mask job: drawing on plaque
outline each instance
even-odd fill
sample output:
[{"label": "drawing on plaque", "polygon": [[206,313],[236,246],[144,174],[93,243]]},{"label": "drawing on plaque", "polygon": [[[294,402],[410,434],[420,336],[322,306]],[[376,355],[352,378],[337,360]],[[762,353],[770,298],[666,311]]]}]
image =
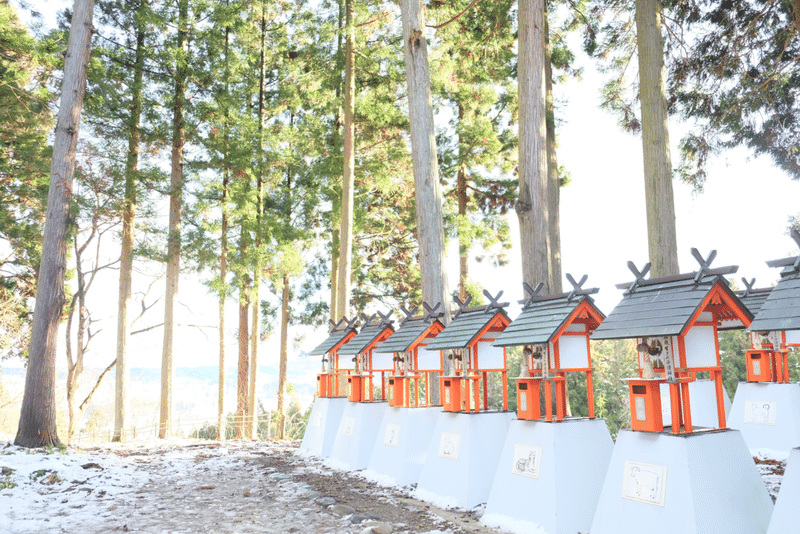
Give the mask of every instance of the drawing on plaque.
[{"label": "drawing on plaque", "polygon": [[542,447],[519,444],[515,444],[512,471],[515,474],[534,478],[538,478]]},{"label": "drawing on plaque", "polygon": [[745,406],[744,422],[751,424],[772,425],[776,425],[776,418],[777,402],[758,401],[746,401]]},{"label": "drawing on plaque", "polygon": [[393,423],[388,423],[386,429],[384,439],[384,444],[388,446],[392,446],[394,447],[398,446],[399,438],[401,429],[400,425]]},{"label": "drawing on plaque", "polygon": [[346,436],[353,436],[354,431],[356,423],[355,417],[349,416],[344,418],[343,425],[342,434]]},{"label": "drawing on plaque", "polygon": [[320,428],[322,424],[323,417],[323,413],[320,411],[315,414],[313,422],[313,427],[318,428]]},{"label": "drawing on plaque", "polygon": [[441,437],[438,456],[449,459],[457,460],[458,458],[460,443],[460,434],[445,432],[443,432]]},{"label": "drawing on plaque", "polygon": [[624,469],[622,497],[628,499],[654,505],[663,506],[664,504],[666,481],[667,467],[626,461]]}]

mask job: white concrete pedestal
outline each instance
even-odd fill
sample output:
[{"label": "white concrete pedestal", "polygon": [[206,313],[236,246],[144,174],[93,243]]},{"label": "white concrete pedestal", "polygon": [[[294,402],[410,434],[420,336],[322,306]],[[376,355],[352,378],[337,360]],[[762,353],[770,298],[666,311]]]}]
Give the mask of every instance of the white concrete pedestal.
[{"label": "white concrete pedestal", "polygon": [[787,452],[800,445],[800,385],[796,383],[761,383],[739,382],[729,417],[728,427],[740,430],[749,449],[768,449]]},{"label": "white concrete pedestal", "polygon": [[505,440],[510,421],[515,418],[515,413],[507,412],[455,413],[443,411],[439,414],[414,496],[444,508],[458,507],[469,509],[486,502]]},{"label": "white concrete pedestal", "polygon": [[515,420],[511,422],[484,514],[481,523],[519,534],[572,534],[589,531],[613,449],[613,442],[605,422],[600,419],[566,419],[561,422]]},{"label": "white concrete pedestal", "polygon": [[679,435],[660,433],[621,431],[617,438],[590,532],[594,534],[691,534],[764,534],[769,524],[773,504],[740,432],[728,429]]},{"label": "white concrete pedestal", "polygon": [[365,469],[368,465],[383,416],[388,406],[388,402],[379,402],[365,403],[348,401],[341,418],[330,456],[325,463],[332,468],[342,470],[354,470]]},{"label": "white concrete pedestal", "polygon": [[367,469],[361,474],[366,478],[385,485],[403,486],[417,483],[426,458],[431,440],[438,417],[442,411],[442,407],[407,408],[389,406],[384,413]]},{"label": "white concrete pedestal", "polygon": [[330,455],[343,412],[349,401],[345,398],[332,398],[316,397],[301,445],[295,454],[303,456],[317,456],[325,459]]},{"label": "white concrete pedestal", "polygon": [[[693,428],[719,428],[719,419],[717,409],[715,382],[710,380],[696,380],[688,384]],[[662,419],[665,426],[671,425],[671,409],[668,382],[660,385],[662,414]],[[727,418],[731,408],[730,399],[726,392],[724,396],[725,413]]]},{"label": "white concrete pedestal", "polygon": [[784,534],[798,531],[797,505],[800,501],[800,448],[794,448],[790,454],[768,530],[768,534]]}]

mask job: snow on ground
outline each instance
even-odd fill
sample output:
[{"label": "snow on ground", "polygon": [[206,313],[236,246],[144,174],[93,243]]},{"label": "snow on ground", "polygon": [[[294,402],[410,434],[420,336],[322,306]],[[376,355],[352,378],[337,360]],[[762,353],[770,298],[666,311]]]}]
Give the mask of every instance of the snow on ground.
[{"label": "snow on ground", "polygon": [[[413,498],[413,488],[385,487],[358,474],[332,470],[321,459],[296,456],[297,442],[257,441],[202,442],[194,440],[162,440],[79,448],[29,450],[0,441],[0,532],[14,534],[138,532],[145,533],[212,533],[427,534],[483,533],[498,532],[478,523],[482,511],[441,510],[434,504]],[[777,451],[752,450],[757,467],[773,500],[778,494],[788,455]]]},{"label": "snow on ground", "polygon": [[433,506],[412,499],[402,489],[381,488],[363,479],[323,468],[319,459],[302,459],[293,454],[299,443],[270,441],[231,441],[223,443],[183,440],[113,444],[81,449],[26,449],[0,442],[0,533],[18,534],[137,532],[148,533],[232,533],[453,534],[457,532],[493,532],[479,527],[462,529],[462,525],[477,525],[476,517],[438,516]]}]

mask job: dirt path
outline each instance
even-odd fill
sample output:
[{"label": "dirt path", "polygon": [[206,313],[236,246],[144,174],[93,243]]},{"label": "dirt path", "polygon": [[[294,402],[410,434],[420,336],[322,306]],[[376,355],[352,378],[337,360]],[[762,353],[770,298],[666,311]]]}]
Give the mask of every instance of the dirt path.
[{"label": "dirt path", "polygon": [[106,510],[96,532],[199,533],[325,533],[360,534],[446,532],[488,533],[497,531],[484,527],[470,514],[441,510],[413,498],[401,489],[381,487],[351,474],[327,470],[313,461],[294,456],[294,447],[286,444],[277,445],[261,442],[230,442],[222,445],[215,443],[141,450],[131,449],[117,450],[116,454],[126,459],[133,468],[145,475],[143,484],[132,492],[116,499]]}]

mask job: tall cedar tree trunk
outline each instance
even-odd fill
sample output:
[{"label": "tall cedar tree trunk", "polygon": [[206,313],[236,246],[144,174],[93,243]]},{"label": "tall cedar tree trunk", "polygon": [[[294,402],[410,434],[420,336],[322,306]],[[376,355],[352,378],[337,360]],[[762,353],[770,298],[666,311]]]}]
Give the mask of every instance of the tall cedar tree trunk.
[{"label": "tall cedar tree trunk", "polygon": [[[330,320],[335,322],[340,319],[340,315],[338,311],[338,279],[339,257],[339,234],[340,230],[337,228],[332,230],[332,246],[331,269],[331,285],[330,308]],[[334,217],[332,220],[336,220]]]},{"label": "tall cedar tree trunk", "polygon": [[[238,366],[237,387],[237,406],[236,415],[237,421],[236,434],[237,440],[245,437],[248,398],[249,355],[248,314],[250,303],[250,283],[249,276],[245,275],[240,279],[239,296]],[[241,261],[244,262],[249,253],[249,235],[243,223],[241,231],[239,250]]]},{"label": "tall cedar tree trunk", "polygon": [[519,198],[516,205],[520,228],[523,281],[534,287],[539,283],[545,284],[545,294],[552,292],[549,265],[550,256],[549,229],[547,149],[546,136],[546,103],[545,72],[546,10],[544,0],[519,0],[519,58],[518,62],[519,106]]},{"label": "tall cedar tree trunk", "polygon": [[226,279],[228,266],[227,262],[228,246],[228,205],[229,173],[227,167],[223,171],[223,183],[221,203],[222,212],[221,233],[221,247],[219,265],[221,286],[219,298],[219,367],[218,390],[218,413],[217,440],[226,440],[225,401],[225,387],[226,377],[225,368],[226,364],[225,337],[225,317],[227,289]]},{"label": "tall cedar tree trunk", "polygon": [[649,256],[652,266],[651,277],[679,274],[674,203],[669,144],[664,57],[661,29],[661,2],[652,0],[636,0],[635,5],[639,69],[642,124],[642,135]]},{"label": "tall cedar tree trunk", "polygon": [[[461,158],[460,149],[461,145],[459,142],[459,169],[457,174],[456,191],[459,219],[467,217],[467,211],[469,199],[468,194],[468,179],[466,171],[466,166]],[[470,244],[459,242],[459,298],[463,301],[467,296],[467,285],[469,274],[469,256]],[[459,100],[458,105],[458,119],[460,123],[463,119],[464,109],[462,104]]]},{"label": "tall cedar tree trunk", "polygon": [[[422,0],[400,0],[402,19],[403,43],[408,93],[412,155],[415,189],[417,232],[423,299],[432,306],[441,303],[446,313],[444,319],[447,324],[450,320],[445,248],[442,209],[442,197],[438,167],[430,86],[430,77]],[[438,379],[434,378],[431,384],[433,404],[439,402]],[[450,359],[444,358],[444,374],[450,373]]]},{"label": "tall cedar tree trunk", "polygon": [[174,333],[174,311],[177,298],[180,269],[181,239],[181,207],[183,168],[183,154],[185,139],[184,125],[186,84],[188,76],[187,48],[188,44],[188,0],[180,0],[179,5],[178,36],[178,47],[176,59],[173,119],[173,133],[170,188],[169,228],[168,237],[168,258],[166,278],[165,312],[161,378],[161,399],[159,429],[159,438],[163,439],[171,434],[173,399],[172,391],[174,374],[173,349]]},{"label": "tall cedar tree trunk", "polygon": [[[336,323],[345,312],[340,313],[338,306],[339,298],[339,291],[338,280],[339,266],[340,228],[335,228],[335,223],[341,220],[340,206],[334,206],[331,216],[332,225],[331,246],[331,272],[330,319]],[[337,26],[339,30],[337,37],[337,51],[336,56],[337,60],[335,92],[335,102],[341,102],[342,84],[340,72],[343,63],[341,60],[343,39],[342,32],[345,15],[345,9],[344,0],[339,0],[339,9]],[[330,143],[332,150],[336,149],[339,132],[342,110],[340,106],[337,114],[334,119],[334,126]]]},{"label": "tall cedar tree trunk", "polygon": [[[283,439],[285,427],[285,387],[287,379],[288,337],[288,328],[290,317],[290,303],[289,278],[288,273],[284,273],[283,278],[284,287],[283,292],[281,315],[281,334],[280,347],[279,380],[277,395],[277,409],[278,417],[277,422],[278,436]],[[291,221],[292,215],[292,205],[291,201],[292,193],[292,174],[291,165],[287,165],[286,182],[286,196],[289,201],[287,203],[285,217],[286,221]],[[293,111],[290,116],[290,126],[293,127],[294,119]]]},{"label": "tall cedar tree trunk", "polygon": [[39,274],[24,394],[15,444],[24,447],[38,447],[61,444],[57,434],[55,384],[56,337],[65,299],[64,284],[66,265],[67,232],[69,224],[69,209],[74,177],[76,149],[89,60],[94,0],[74,0],[72,21],[65,60],[61,102],[55,131],[50,183],[42,249],[42,259]]},{"label": "tall cedar tree trunk", "polygon": [[277,413],[278,411],[277,429],[277,437],[284,440],[285,434],[286,421],[285,412],[285,399],[287,371],[288,349],[288,329],[290,318],[290,296],[289,285],[290,281],[289,277],[286,273],[283,277],[283,286],[281,316],[281,336],[279,370],[278,398]]},{"label": "tall cedar tree trunk", "polygon": [[337,306],[338,313],[346,316],[349,310],[351,287],[353,232],[354,172],[354,111],[355,89],[353,0],[345,0],[345,29],[346,33],[345,60],[343,156],[344,164],[342,183],[342,195],[341,222],[339,238],[339,260],[337,289],[338,293]]},{"label": "tall cedar tree trunk", "polygon": [[[69,309],[65,334],[65,344],[68,365],[67,372],[68,434],[68,444],[72,444],[75,433],[82,416],[105,376],[117,363],[116,358],[104,369],[96,379],[94,385],[81,404],[77,405],[76,395],[80,387],[80,380],[84,367],[85,356],[89,350],[89,346],[97,331],[93,334],[89,329],[89,316],[86,306],[86,296],[92,284],[99,269],[89,271],[89,276],[87,281],[87,273],[82,269],[83,263],[82,256],[88,246],[95,237],[99,237],[98,219],[94,217],[90,235],[83,245],[78,245],[78,232],[74,233],[73,240],[76,268],[76,278],[78,285],[78,291],[73,295]],[[78,321],[76,335],[75,352],[73,357],[71,338],[72,326],[77,309]],[[94,265],[99,266],[99,240]]]},{"label": "tall cedar tree trunk", "polygon": [[247,435],[250,439],[255,439],[257,431],[257,405],[256,400],[258,368],[258,351],[260,316],[260,299],[259,295],[262,275],[261,249],[263,242],[263,222],[264,156],[265,73],[266,19],[262,2],[261,27],[260,61],[258,118],[259,122],[259,147],[258,151],[256,225],[255,257],[253,277],[251,343],[249,391],[247,409],[248,418]]},{"label": "tall cedar tree trunk", "polygon": [[[133,83],[131,89],[131,104],[128,122],[128,146],[125,173],[125,193],[119,281],[117,334],[115,402],[115,427],[112,441],[119,442],[125,440],[125,430],[129,408],[127,389],[129,378],[129,368],[127,356],[130,333],[129,309],[131,304],[134,236],[135,221],[137,201],[137,178],[139,154],[142,87],[144,64],[144,48],[145,34],[141,26],[137,32]],[[146,4],[142,1],[140,8],[143,11]]]},{"label": "tall cedar tree trunk", "polygon": [[[76,263],[78,291],[73,297],[70,306],[65,334],[65,344],[68,362],[67,377],[67,384],[68,428],[67,443],[71,444],[80,414],[76,415],[76,395],[80,385],[80,378],[83,372],[84,354],[84,334],[86,326],[85,289],[85,278],[81,265],[83,252],[85,248],[78,245],[78,235],[76,231],[73,236],[73,245]],[[72,350],[71,335],[73,321],[76,307],[78,312],[78,320],[74,359]]]},{"label": "tall cedar tree trunk", "polygon": [[230,27],[225,27],[225,48],[224,52],[226,75],[225,87],[224,134],[224,145],[221,202],[221,246],[219,264],[220,281],[219,306],[219,355],[217,440],[225,440],[227,425],[225,419],[225,367],[226,363],[225,338],[225,319],[227,287],[228,224],[228,203],[230,172],[230,159],[229,101],[230,93],[229,86],[230,72],[229,68],[230,64],[229,51]]},{"label": "tall cedar tree trunk", "polygon": [[549,242],[550,258],[549,262],[550,284],[550,289],[553,294],[562,292],[561,244],[560,235],[560,182],[556,146],[555,117],[552,78],[551,47],[549,37],[549,26],[545,17],[546,54],[545,59],[546,116],[546,125],[547,131],[546,135],[548,170],[548,188]]}]

